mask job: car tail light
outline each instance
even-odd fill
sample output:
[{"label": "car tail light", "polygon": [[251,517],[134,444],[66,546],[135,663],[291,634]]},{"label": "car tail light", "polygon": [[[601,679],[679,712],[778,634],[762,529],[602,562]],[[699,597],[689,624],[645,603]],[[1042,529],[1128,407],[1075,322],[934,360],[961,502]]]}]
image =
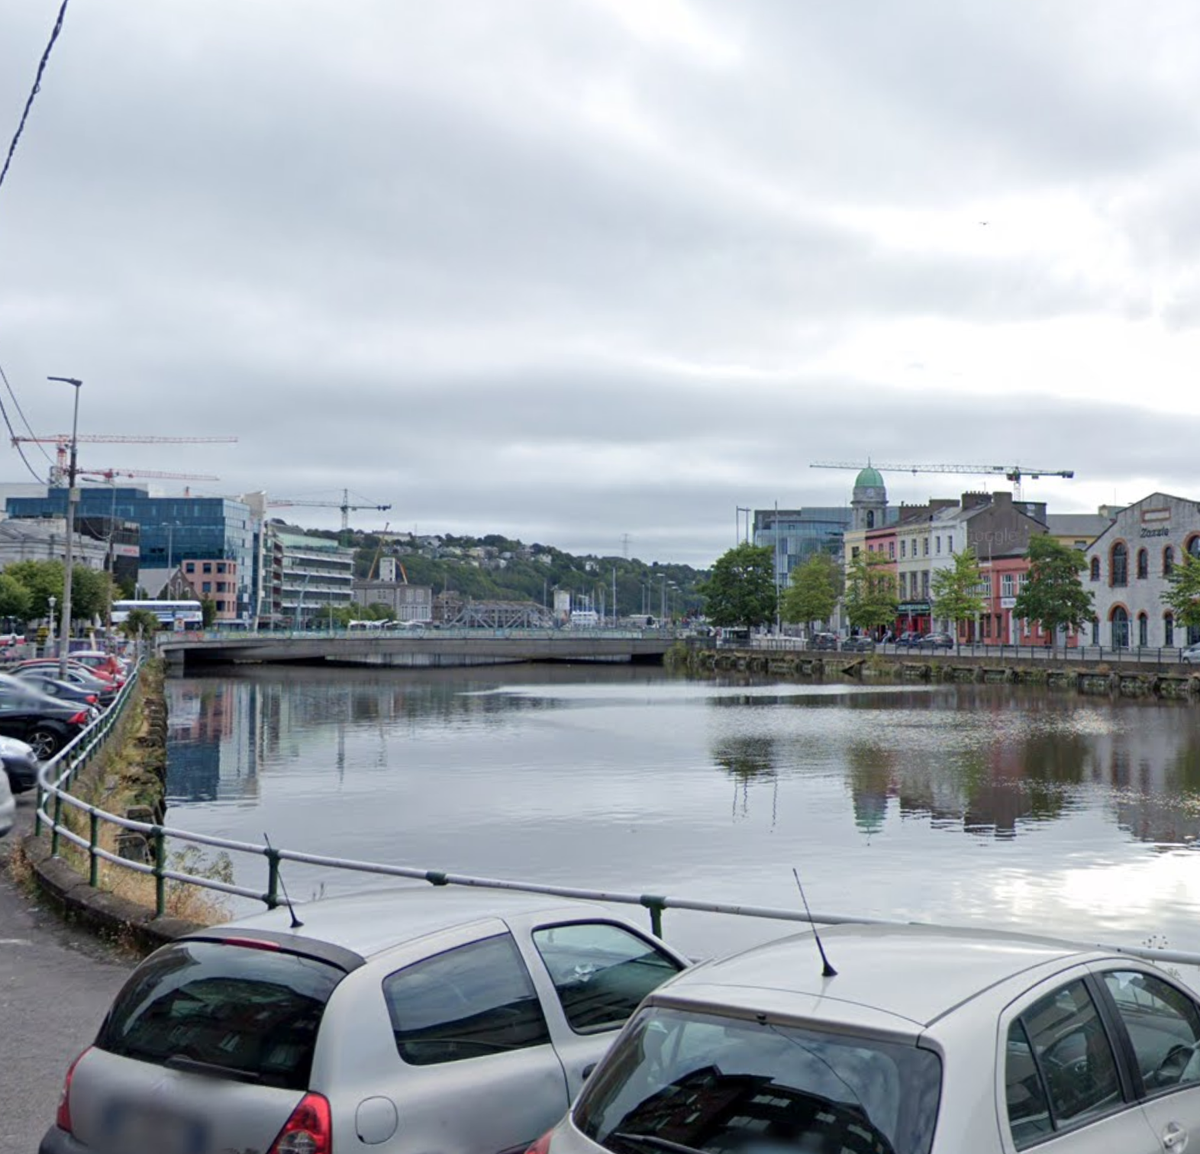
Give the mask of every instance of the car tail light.
[{"label": "car tail light", "polygon": [[70,1110],[70,1093],[73,1076],[76,1068],[81,1059],[88,1053],[91,1048],[90,1046],[76,1057],[69,1067],[65,1076],[56,1115],[56,1124],[58,1128],[73,1135],[73,1129]]},{"label": "car tail light", "polygon": [[549,1154],[553,1130],[546,1133],[534,1143],[526,1150],[525,1154]]},{"label": "car tail light", "polygon": [[86,702],[90,705],[95,705],[98,700],[97,696],[94,694],[90,694],[85,697]]},{"label": "car tail light", "polygon": [[324,1096],[311,1092],[306,1094],[294,1110],[270,1148],[269,1154],[332,1154],[332,1129],[329,1103]]},{"label": "car tail light", "polygon": [[88,719],[87,710],[82,710],[75,714],[70,718],[68,720],[68,724],[75,725],[83,725],[87,723]]}]

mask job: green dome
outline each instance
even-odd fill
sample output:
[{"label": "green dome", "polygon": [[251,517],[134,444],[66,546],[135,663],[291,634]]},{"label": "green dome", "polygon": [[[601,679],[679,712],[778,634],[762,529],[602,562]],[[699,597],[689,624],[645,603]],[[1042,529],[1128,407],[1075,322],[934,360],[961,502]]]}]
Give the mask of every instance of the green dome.
[{"label": "green dome", "polygon": [[874,468],[869,465],[858,474],[855,484],[856,489],[861,487],[884,488],[884,481],[880,473]]}]

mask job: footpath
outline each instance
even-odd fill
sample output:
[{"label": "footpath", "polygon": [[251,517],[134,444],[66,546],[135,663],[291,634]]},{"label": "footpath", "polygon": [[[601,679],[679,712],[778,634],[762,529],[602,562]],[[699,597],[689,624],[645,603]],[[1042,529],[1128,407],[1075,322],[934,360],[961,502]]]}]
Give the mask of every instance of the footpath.
[{"label": "footpath", "polygon": [[38,1143],[54,1117],[63,1078],[69,1063],[92,1039],[109,1004],[137,961],[87,932],[73,929],[14,883],[8,869],[10,854],[33,826],[34,792],[18,796],[17,821],[12,831],[0,841],[0,1154],[36,1154]]}]

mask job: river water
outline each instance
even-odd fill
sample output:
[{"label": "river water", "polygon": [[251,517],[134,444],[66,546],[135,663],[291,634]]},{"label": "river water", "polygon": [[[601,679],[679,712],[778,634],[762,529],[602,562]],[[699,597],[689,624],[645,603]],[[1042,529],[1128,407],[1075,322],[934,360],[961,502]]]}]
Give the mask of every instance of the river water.
[{"label": "river water", "polygon": [[[813,909],[878,917],[1019,927],[1108,941],[1200,949],[1200,707],[1186,703],[1120,699],[1004,686],[860,686],[684,680],[640,667],[518,666],[477,670],[363,671],[272,668],[169,680],[168,823],[193,830],[314,852],[491,876],[789,907],[799,905],[792,870],[798,868]],[[395,882],[288,864],[283,875],[294,900]],[[695,950],[714,949],[712,921],[668,910],[666,935]],[[786,925],[722,921],[721,944],[740,944],[785,931]],[[233,856],[238,883],[265,888],[263,859]]]}]

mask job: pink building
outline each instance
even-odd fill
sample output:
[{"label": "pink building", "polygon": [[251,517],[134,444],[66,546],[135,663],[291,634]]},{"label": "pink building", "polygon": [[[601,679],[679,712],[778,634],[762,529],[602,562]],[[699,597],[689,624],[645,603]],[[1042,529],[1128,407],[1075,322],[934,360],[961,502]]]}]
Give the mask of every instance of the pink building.
[{"label": "pink building", "polygon": [[237,562],[224,559],[201,559],[187,559],[180,563],[180,570],[202,600],[212,600],[216,607],[216,620],[238,620],[237,593],[238,585]]}]

